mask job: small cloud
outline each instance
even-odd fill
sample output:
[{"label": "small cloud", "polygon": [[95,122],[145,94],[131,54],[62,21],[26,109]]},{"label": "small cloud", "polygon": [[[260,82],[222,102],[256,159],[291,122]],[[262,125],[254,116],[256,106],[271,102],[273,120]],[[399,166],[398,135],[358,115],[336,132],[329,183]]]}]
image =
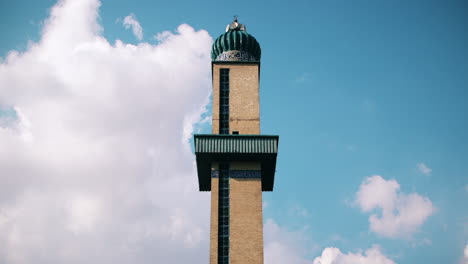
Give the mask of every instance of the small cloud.
[{"label": "small cloud", "polygon": [[422,174],[426,175],[430,175],[432,171],[433,170],[426,165],[426,164],[421,162],[417,164],[417,168]]},{"label": "small cloud", "polygon": [[158,34],[153,37],[159,42],[163,42],[173,35],[170,31],[164,31],[160,33],[156,33]]},{"label": "small cloud", "polygon": [[[407,194],[400,192],[400,184],[395,180],[386,180],[378,175],[374,175],[365,179],[360,186],[359,190],[356,194],[356,201],[363,212],[373,212],[369,217],[370,229],[374,232],[386,237],[394,238],[401,237],[406,238],[410,237],[412,233],[416,232],[420,226],[424,223],[429,216],[433,214],[436,210],[429,198],[420,195],[416,193]],[[375,213],[376,210],[381,212]]]},{"label": "small cloud", "polygon": [[133,33],[138,40],[142,40],[143,36],[143,30],[140,24],[133,13],[131,13],[131,14],[125,17],[123,21],[123,24],[126,29],[130,29],[131,28]]}]

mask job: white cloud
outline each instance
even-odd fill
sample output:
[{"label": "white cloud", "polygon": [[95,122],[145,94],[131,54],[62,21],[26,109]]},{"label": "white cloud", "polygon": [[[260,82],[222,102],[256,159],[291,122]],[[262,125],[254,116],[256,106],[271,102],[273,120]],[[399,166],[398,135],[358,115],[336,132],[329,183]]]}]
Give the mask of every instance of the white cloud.
[{"label": "white cloud", "polygon": [[417,164],[417,168],[422,174],[426,175],[430,175],[432,171],[432,169],[427,166],[427,165],[423,163],[419,163]]},{"label": "white cloud", "polygon": [[467,244],[464,249],[464,255],[463,262],[461,263],[465,264],[468,264],[468,244]]},{"label": "white cloud", "polygon": [[165,40],[169,37],[171,36],[171,32],[167,31],[163,31],[163,32],[157,34],[153,37],[159,42],[161,42]]},{"label": "white cloud", "polygon": [[200,263],[206,263],[208,256],[209,194],[198,193],[194,161],[187,139],[207,104],[211,85],[210,70],[210,48],[212,40],[206,31],[196,31],[188,25],[179,25],[177,32],[168,34],[159,45],[141,43],[136,46],[117,41],[112,45],[99,33],[103,30],[97,22],[100,1],[96,0],[61,0],[51,10],[51,15],[44,25],[40,41],[32,44],[24,53],[13,51],[0,61],[0,108],[15,110],[0,122],[0,263],[18,264],[27,263],[117,263],[186,263],[198,259]]},{"label": "white cloud", "polygon": [[304,235],[300,232],[296,232],[288,230],[280,226],[272,219],[267,219],[264,225],[265,249],[264,247],[265,261],[266,264],[282,264],[286,263],[291,264],[306,264],[311,262],[304,257],[304,256],[312,250],[305,247],[308,242]]},{"label": "white cloud", "polygon": [[[346,254],[342,253],[339,248],[331,247],[325,248],[322,252],[321,256],[317,257],[312,261],[308,256],[318,253],[319,246],[311,242],[305,235],[306,227],[301,230],[293,231],[281,226],[271,219],[267,219],[264,225],[265,239],[265,264],[305,264],[309,263],[318,264],[394,264],[396,263],[382,253],[380,246],[374,245],[370,248],[364,251],[359,249],[354,253],[349,252]],[[340,236],[335,234],[330,238],[334,241],[346,241]]]},{"label": "white cloud", "polygon": [[376,213],[372,213],[369,218],[370,226],[371,230],[383,236],[395,238],[400,237],[408,238],[416,231],[435,210],[430,199],[415,193],[406,194],[399,192],[400,185],[394,180],[386,180],[377,174],[364,180],[356,194],[356,201],[363,212],[370,212],[376,210],[381,211],[380,215]]},{"label": "white cloud", "polygon": [[130,29],[131,28],[133,33],[138,40],[142,40],[143,36],[143,30],[135,15],[133,14],[129,14],[131,15],[126,16],[123,21],[123,24],[126,29]]},{"label": "white cloud", "polygon": [[338,248],[330,247],[324,249],[321,256],[314,259],[313,264],[395,264],[395,262],[387,257],[381,253],[380,247],[377,245],[375,245],[365,251],[364,254],[360,251],[356,253],[351,253],[343,254]]}]

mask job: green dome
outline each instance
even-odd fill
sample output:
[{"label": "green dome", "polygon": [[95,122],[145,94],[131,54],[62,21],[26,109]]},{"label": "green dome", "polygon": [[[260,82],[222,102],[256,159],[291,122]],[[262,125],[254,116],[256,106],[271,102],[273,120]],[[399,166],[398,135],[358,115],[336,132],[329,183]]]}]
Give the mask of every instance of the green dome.
[{"label": "green dome", "polygon": [[214,43],[212,47],[211,55],[213,61],[260,61],[261,55],[261,51],[260,46],[256,39],[245,31],[241,30],[230,30],[217,38]]}]

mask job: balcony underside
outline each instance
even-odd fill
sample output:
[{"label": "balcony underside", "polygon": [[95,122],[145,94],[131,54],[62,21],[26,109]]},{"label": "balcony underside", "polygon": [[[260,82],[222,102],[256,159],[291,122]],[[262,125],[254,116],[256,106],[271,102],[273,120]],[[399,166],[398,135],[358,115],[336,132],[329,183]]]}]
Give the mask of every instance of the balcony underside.
[{"label": "balcony underside", "polygon": [[279,137],[275,135],[216,135],[194,135],[195,150],[200,191],[211,191],[211,171],[213,162],[253,161],[261,163],[261,171],[262,191],[273,191]]}]

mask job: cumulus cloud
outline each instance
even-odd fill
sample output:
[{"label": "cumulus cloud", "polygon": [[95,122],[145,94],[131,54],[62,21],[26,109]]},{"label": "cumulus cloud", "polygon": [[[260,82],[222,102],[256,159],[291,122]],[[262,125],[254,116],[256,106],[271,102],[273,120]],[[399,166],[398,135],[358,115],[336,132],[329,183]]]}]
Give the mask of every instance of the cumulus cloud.
[{"label": "cumulus cloud", "polygon": [[395,262],[384,255],[381,251],[379,245],[375,245],[370,248],[364,251],[364,254],[360,251],[353,253],[350,252],[346,254],[342,253],[339,248],[329,247],[324,249],[320,257],[314,258],[313,264],[395,264]]},{"label": "cumulus cloud", "polygon": [[[267,219],[264,225],[265,243],[265,263],[270,264],[306,264],[310,263],[317,264],[395,264],[395,262],[383,254],[379,245],[374,245],[370,248],[364,251],[359,249],[356,253],[349,252],[346,254],[342,253],[338,248],[332,247],[328,247],[323,250],[320,256],[315,258],[313,261],[308,256],[317,252],[319,248],[317,244],[312,244],[304,234],[304,230],[296,231],[292,231],[278,224],[273,219]],[[338,235],[334,235],[332,240],[337,241],[343,241],[344,239]]]},{"label": "cumulus cloud", "polygon": [[139,22],[134,14],[129,14],[131,15],[126,16],[123,21],[123,24],[126,29],[131,29],[133,33],[138,40],[142,40],[143,36],[143,30]]},{"label": "cumulus cloud", "polygon": [[464,255],[463,262],[461,263],[465,264],[468,264],[468,244],[467,244],[464,249]]},{"label": "cumulus cloud", "polygon": [[427,164],[422,163],[418,163],[417,166],[418,172],[419,170],[422,174],[426,175],[430,175],[432,171],[433,170],[426,165]]},{"label": "cumulus cloud", "polygon": [[282,264],[286,263],[291,264],[306,264],[311,262],[304,257],[312,249],[308,249],[304,246],[309,243],[301,232],[297,232],[291,231],[279,225],[273,219],[267,219],[264,225],[265,249],[264,247],[265,263],[272,264]]},{"label": "cumulus cloud", "polygon": [[210,46],[213,40],[205,30],[196,31],[188,25],[181,25],[157,45],[142,43],[136,46],[117,41],[112,45],[101,34],[102,28],[97,22],[100,1],[96,0],[61,0],[51,10],[38,43],[34,43],[24,52],[11,51],[0,63],[0,108],[4,109],[0,121],[0,263],[18,264],[23,263],[117,263],[186,263],[198,259],[200,263],[206,263],[208,256],[209,194],[198,193],[194,161],[188,142],[193,127],[206,107],[210,90]]},{"label": "cumulus cloud", "polygon": [[[429,216],[433,214],[435,210],[430,199],[415,193],[406,194],[399,191],[400,186],[396,180],[386,180],[378,175],[374,175],[365,179],[356,194],[356,202],[363,212],[374,212],[369,216],[370,228],[372,231],[384,236],[393,238],[398,237],[409,238],[422,225]],[[380,214],[375,213],[376,209]]]}]

